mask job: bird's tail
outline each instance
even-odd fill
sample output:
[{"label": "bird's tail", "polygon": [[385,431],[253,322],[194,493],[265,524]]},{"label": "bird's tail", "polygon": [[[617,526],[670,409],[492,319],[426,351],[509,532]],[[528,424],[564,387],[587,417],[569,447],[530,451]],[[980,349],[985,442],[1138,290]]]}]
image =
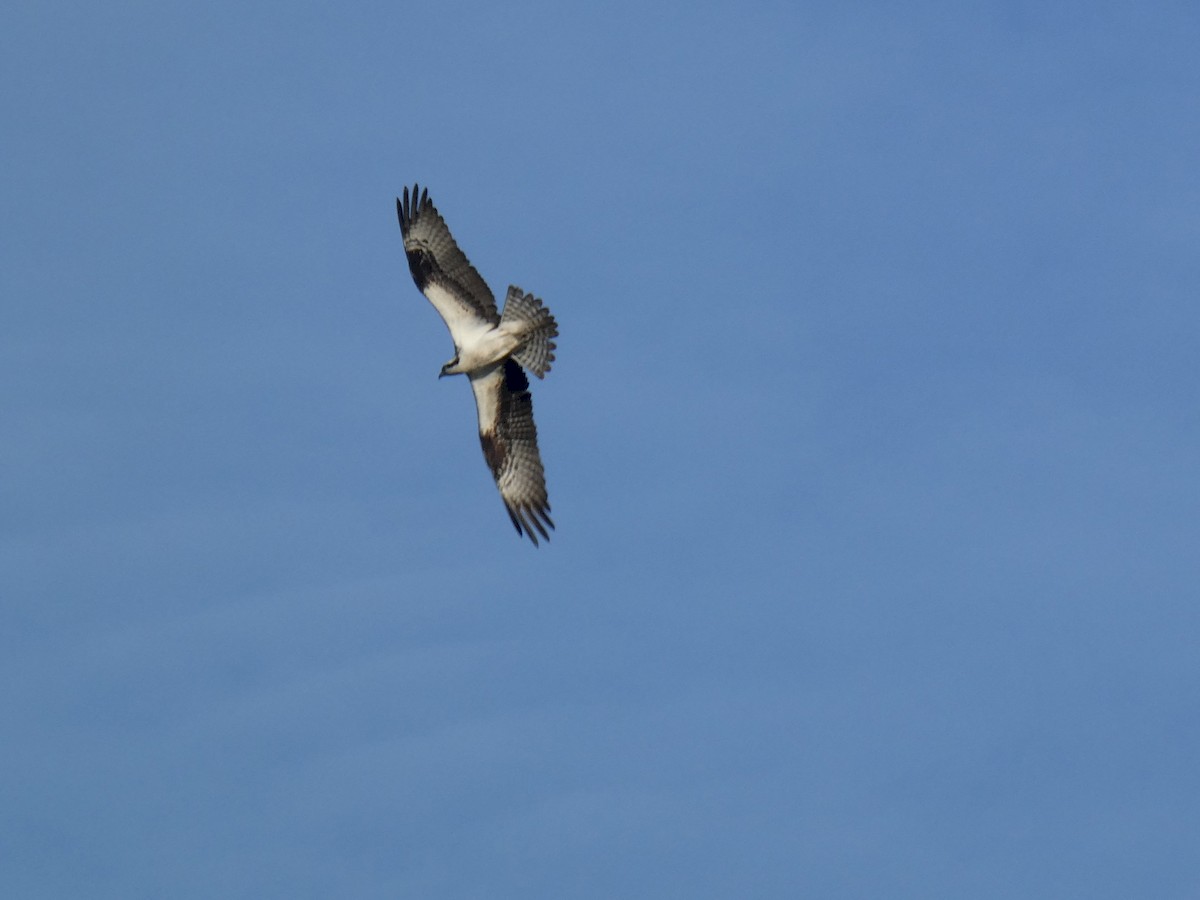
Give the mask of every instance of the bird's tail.
[{"label": "bird's tail", "polygon": [[522,343],[512,356],[519,364],[540,378],[545,376],[555,358],[554,353],[556,346],[552,339],[558,335],[557,324],[548,309],[544,307],[541,300],[515,286],[509,286],[502,314],[500,325],[521,339]]}]

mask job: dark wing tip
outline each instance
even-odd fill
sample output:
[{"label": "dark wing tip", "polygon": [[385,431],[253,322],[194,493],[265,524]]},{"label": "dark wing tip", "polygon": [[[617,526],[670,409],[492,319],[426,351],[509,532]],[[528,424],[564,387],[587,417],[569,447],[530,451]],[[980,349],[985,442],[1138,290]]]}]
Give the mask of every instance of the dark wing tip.
[{"label": "dark wing tip", "polygon": [[397,211],[402,233],[406,234],[414,221],[426,208],[432,209],[432,205],[429,201],[427,189],[422,190],[418,183],[414,183],[410,194],[409,188],[405,186],[402,193],[402,197],[397,198]]},{"label": "dark wing tip", "polygon": [[511,507],[506,501],[506,508],[511,520],[519,535],[528,536],[535,547],[539,546],[538,535],[548,542],[550,538],[547,528],[554,530],[555,526],[549,515],[549,502],[542,502],[537,504],[526,502]]},{"label": "dark wing tip", "polygon": [[506,504],[506,510],[509,515],[513,525],[519,536],[523,536],[527,533],[535,547],[539,546],[536,536],[528,530],[528,525],[523,525],[523,521],[520,515],[520,510]]}]

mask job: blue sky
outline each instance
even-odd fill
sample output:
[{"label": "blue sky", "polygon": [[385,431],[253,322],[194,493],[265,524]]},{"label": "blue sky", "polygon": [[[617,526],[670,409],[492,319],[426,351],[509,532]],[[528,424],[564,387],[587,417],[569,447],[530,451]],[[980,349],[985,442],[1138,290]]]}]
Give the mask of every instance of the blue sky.
[{"label": "blue sky", "polygon": [[[11,4],[0,16],[3,223],[0,227],[0,528],[1,889],[9,897],[1194,897],[1200,894],[1200,606],[1200,399],[1196,385],[1200,217],[1200,12],[1187,3],[791,4],[787,3],[93,4]],[[539,550],[514,535],[480,454],[466,381],[435,377],[453,351],[442,324],[407,275],[393,200],[413,180],[427,185],[466,253],[499,295],[512,282],[543,297],[560,323],[558,363],[533,394],[558,532]]]}]

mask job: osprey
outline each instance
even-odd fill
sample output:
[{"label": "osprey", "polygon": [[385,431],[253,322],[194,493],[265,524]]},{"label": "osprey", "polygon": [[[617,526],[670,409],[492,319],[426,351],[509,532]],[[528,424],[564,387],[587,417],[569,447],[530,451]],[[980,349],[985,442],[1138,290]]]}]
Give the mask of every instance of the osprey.
[{"label": "osprey", "polygon": [[464,373],[469,378],[476,402],[480,440],[485,457],[515,529],[538,545],[537,534],[549,541],[547,527],[553,529],[525,368],[542,379],[553,362],[557,324],[541,300],[515,286],[509,286],[502,314],[498,314],[493,293],[457,245],[427,193],[414,184],[411,196],[406,186],[396,205],[408,264],[415,283],[445,321],[455,345],[456,356],[442,367],[439,377]]}]

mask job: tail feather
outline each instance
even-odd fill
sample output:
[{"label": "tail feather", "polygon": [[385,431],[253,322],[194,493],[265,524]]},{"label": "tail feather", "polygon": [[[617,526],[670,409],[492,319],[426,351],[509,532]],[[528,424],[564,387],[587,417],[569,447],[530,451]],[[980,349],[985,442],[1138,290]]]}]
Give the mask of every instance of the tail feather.
[{"label": "tail feather", "polygon": [[558,335],[557,324],[548,309],[544,307],[541,300],[515,286],[509,286],[500,325],[522,338],[522,345],[511,355],[519,364],[539,378],[543,378],[550,369],[555,358],[554,353],[556,346],[552,339]]}]

